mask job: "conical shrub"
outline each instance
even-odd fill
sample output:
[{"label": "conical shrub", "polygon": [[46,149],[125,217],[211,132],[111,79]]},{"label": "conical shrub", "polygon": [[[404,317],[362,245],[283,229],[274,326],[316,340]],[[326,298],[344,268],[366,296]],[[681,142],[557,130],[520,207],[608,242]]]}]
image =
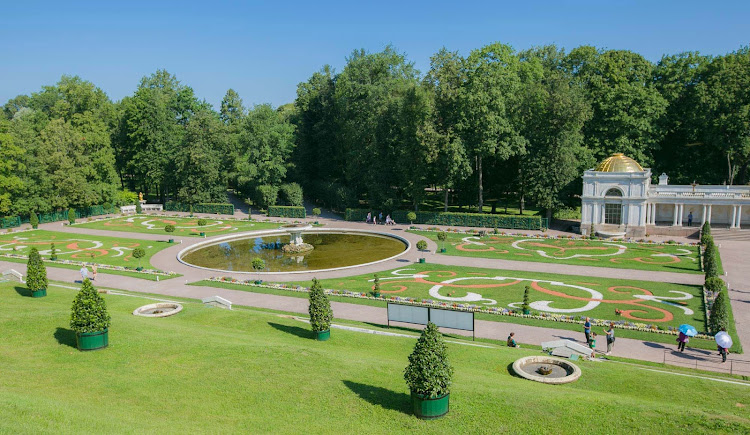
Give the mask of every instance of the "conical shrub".
[{"label": "conical shrub", "polygon": [[85,279],[81,288],[77,294],[73,302],[71,313],[70,327],[76,332],[81,333],[87,333],[103,331],[109,327],[111,318],[107,311],[106,304],[104,300],[94,288],[89,279]]},{"label": "conical shrub", "polygon": [[31,291],[38,291],[46,289],[48,285],[47,272],[40,255],[36,247],[32,247],[28,256],[26,284],[28,289]]},{"label": "conical shrub", "polygon": [[412,353],[409,357],[409,363],[404,372],[404,379],[413,393],[432,398],[449,394],[453,370],[447,359],[447,349],[441,334],[435,324],[428,322],[416,344]]}]

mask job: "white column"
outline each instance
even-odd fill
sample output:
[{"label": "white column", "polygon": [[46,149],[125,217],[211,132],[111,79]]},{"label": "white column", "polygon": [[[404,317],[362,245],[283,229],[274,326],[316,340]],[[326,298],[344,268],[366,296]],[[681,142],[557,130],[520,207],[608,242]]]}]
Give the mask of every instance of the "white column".
[{"label": "white column", "polygon": [[651,223],[654,225],[656,225],[657,215],[657,204],[655,203],[653,204],[652,204]]},{"label": "white column", "polygon": [[646,208],[645,225],[646,225],[650,224],[651,214],[651,204],[649,203],[646,204]]},{"label": "white column", "polygon": [[736,228],[736,220],[737,210],[737,206],[735,205],[732,210],[732,214],[730,228]]},{"label": "white column", "polygon": [[684,214],[684,204],[679,204],[679,208],[678,221],[677,225],[680,226],[684,225],[683,224]]},{"label": "white column", "polygon": [[704,204],[703,207],[703,211],[702,216],[701,225],[705,224],[707,217],[707,205]]},{"label": "white column", "polygon": [[674,205],[673,220],[672,226],[676,226],[677,225],[678,213],[679,205],[675,203]]},{"label": "white column", "polygon": [[605,204],[602,204],[601,207],[600,223],[603,224],[605,224]]},{"label": "white column", "polygon": [[710,203],[708,206],[708,210],[707,221],[709,224],[710,226],[711,222],[712,210],[712,206]]},{"label": "white column", "polygon": [[739,205],[738,207],[736,223],[736,228],[739,229],[741,228],[742,208],[742,205]]}]

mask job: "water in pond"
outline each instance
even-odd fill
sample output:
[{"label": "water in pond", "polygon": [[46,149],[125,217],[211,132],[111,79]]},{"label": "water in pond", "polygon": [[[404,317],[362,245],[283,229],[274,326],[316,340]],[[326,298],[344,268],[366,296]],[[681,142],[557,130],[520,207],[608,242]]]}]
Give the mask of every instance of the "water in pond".
[{"label": "water in pond", "polygon": [[[527,373],[534,375],[547,377],[554,378],[563,378],[569,374],[567,370],[563,367],[554,363],[546,362],[534,363],[536,362],[530,362],[523,365],[521,369]],[[553,370],[550,374],[544,375],[539,372],[539,369],[543,366],[548,367]]]},{"label": "water in pond", "polygon": [[188,253],[182,257],[183,261],[198,266],[222,270],[252,272],[251,261],[258,256],[265,261],[266,268],[263,272],[297,271],[317,270],[357,265],[385,259],[403,252],[407,248],[404,243],[392,237],[364,234],[322,233],[303,233],[303,241],[314,246],[314,250],[302,255],[289,255],[282,252],[281,247],[289,241],[289,235],[254,237],[218,243],[204,247]]}]

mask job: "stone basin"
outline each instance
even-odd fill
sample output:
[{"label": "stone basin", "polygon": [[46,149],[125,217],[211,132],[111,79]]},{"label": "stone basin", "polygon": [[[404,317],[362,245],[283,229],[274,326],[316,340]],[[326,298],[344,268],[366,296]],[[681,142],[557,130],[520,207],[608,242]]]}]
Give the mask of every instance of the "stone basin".
[{"label": "stone basin", "polygon": [[[546,356],[530,356],[517,359],[512,366],[514,372],[520,377],[537,382],[549,384],[563,384],[576,381],[581,376],[581,371],[578,366],[563,359]],[[543,366],[552,370],[548,375],[541,375],[540,370]]]},{"label": "stone basin", "polygon": [[181,304],[166,302],[168,303],[158,303],[146,305],[138,308],[134,310],[133,315],[145,317],[167,317],[179,313],[183,308]]}]

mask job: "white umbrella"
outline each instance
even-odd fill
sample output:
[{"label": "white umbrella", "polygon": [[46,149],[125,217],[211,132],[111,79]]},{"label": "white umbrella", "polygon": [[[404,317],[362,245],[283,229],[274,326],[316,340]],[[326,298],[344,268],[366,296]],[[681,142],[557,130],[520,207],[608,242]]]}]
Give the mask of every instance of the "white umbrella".
[{"label": "white umbrella", "polygon": [[733,343],[733,342],[731,338],[728,333],[724,331],[719,331],[715,336],[715,340],[718,346],[728,349],[732,347]]}]

